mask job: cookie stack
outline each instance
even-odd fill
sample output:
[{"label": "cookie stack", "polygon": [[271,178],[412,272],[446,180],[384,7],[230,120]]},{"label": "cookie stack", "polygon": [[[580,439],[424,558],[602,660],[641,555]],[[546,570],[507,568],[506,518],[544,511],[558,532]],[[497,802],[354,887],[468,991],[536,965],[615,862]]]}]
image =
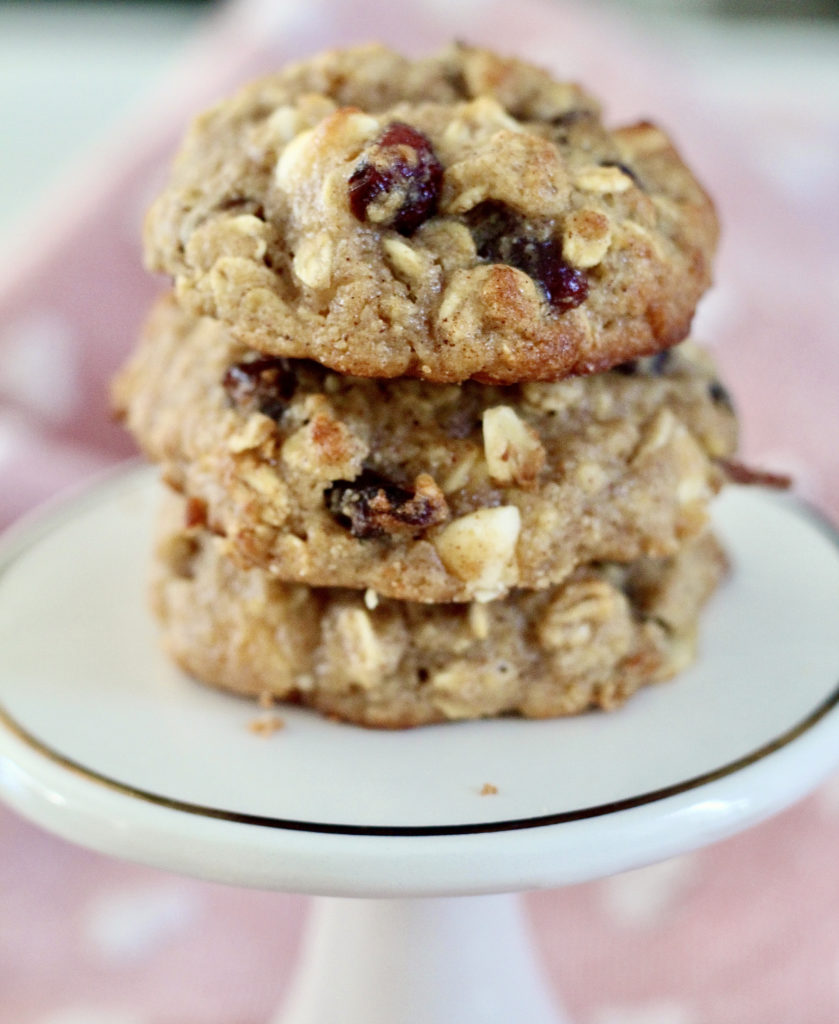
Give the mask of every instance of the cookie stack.
[{"label": "cookie stack", "polygon": [[146,240],[149,265],[174,277],[174,290],[153,309],[137,350],[114,384],[114,405],[148,456],[159,463],[171,493],[161,518],[153,596],[168,649],[183,667],[203,681],[265,699],[294,700],[347,720],[386,728],[512,713],[543,717],[617,706],[642,684],[671,676],[692,659],[699,610],[724,573],[725,557],[708,530],[708,507],[736,445],[736,418],[708,355],[686,339],[696,303],[708,285],[717,228],[711,203],[661,131],[648,123],[608,132],[590,95],[527,64],[459,45],[434,58],[411,62],[377,46],[330,53],[253,84],[197,119],[184,144],[168,186],[148,214]]}]

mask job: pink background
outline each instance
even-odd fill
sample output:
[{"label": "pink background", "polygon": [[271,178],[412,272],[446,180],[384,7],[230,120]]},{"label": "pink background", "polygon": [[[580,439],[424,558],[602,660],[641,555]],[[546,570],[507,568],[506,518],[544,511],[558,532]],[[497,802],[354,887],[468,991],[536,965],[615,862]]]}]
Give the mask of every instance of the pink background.
[{"label": "pink background", "polygon": [[[328,45],[378,38],[408,52],[424,52],[456,37],[526,56],[584,82],[603,97],[613,122],[649,116],[667,125],[719,204],[724,233],[715,286],[697,314],[696,335],[714,346],[744,423],[744,458],[794,475],[798,492],[839,520],[837,437],[839,230],[839,116],[798,95],[783,102],[757,89],[723,98],[684,69],[679,52],[661,52],[594,7],[557,3],[422,3],[410,7],[365,0],[296,5],[240,0],[212,19],[145,111],[46,203],[0,288],[0,527],[45,498],[133,451],[107,413],[106,383],[131,347],[144,312],[161,283],[141,271],[138,223],[188,115],[241,79]],[[569,1010],[581,1024],[836,1024],[839,1005],[839,778],[799,805],[758,828],[707,850],[600,882],[526,898],[539,946]],[[212,1024],[265,1021],[288,981],[306,904],[302,898],[233,890],[112,861],[67,845],[0,809],[0,1024]],[[803,159],[816,141],[825,161]]]}]

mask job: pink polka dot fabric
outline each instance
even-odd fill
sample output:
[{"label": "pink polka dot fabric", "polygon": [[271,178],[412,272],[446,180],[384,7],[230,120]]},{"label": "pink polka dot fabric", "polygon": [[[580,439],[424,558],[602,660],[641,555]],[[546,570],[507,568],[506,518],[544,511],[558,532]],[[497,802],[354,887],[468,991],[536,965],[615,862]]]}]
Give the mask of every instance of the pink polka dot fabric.
[{"label": "pink polka dot fabric", "polygon": [[[152,296],[165,285],[141,270],[138,223],[189,115],[239,81],[320,48],[377,38],[408,52],[428,51],[456,36],[528,57],[586,83],[603,98],[614,121],[650,116],[669,127],[717,201],[725,232],[713,290],[697,316],[697,335],[714,346],[744,423],[744,460],[794,475],[798,490],[830,517],[839,519],[837,279],[839,114],[816,119],[804,100],[780,109],[756,93],[721,103],[680,69],[679,53],[662,53],[594,6],[541,1],[400,4],[331,0],[298,5],[242,0],[219,10],[136,126],[91,159],[90,173],[61,190],[30,233],[32,247],[0,282],[0,521],[4,526],[38,502],[133,452],[107,410],[107,382],[130,348]],[[571,1016],[582,1024],[834,1024],[839,1018],[839,784],[836,778],[791,810],[745,833],[703,851],[606,880],[526,898],[538,947]],[[290,978],[306,906],[302,897],[239,891],[125,864],[70,846],[0,809],[0,1024],[255,1024],[273,1013]],[[807,133],[819,132],[819,149],[830,166],[796,159]]]}]

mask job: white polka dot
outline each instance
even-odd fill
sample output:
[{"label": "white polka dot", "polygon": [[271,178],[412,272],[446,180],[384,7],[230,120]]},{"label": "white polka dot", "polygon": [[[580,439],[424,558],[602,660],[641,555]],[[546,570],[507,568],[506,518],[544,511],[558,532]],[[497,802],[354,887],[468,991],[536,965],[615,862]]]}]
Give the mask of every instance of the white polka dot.
[{"label": "white polka dot", "polygon": [[828,818],[835,818],[839,817],[839,772],[830,777],[827,782],[822,785],[817,792],[817,798],[819,806],[823,814]]},{"label": "white polka dot", "polygon": [[192,925],[197,918],[200,908],[196,896],[179,887],[169,886],[102,893],[88,906],[83,923],[84,938],[91,955],[108,962],[123,962],[137,959],[156,949],[161,943]]},{"label": "white polka dot", "polygon": [[61,421],[74,411],[80,391],[78,383],[78,349],[72,325],[50,310],[31,313],[3,328],[0,334],[0,392],[8,395],[51,421]]},{"label": "white polka dot", "polygon": [[752,141],[753,151],[767,176],[777,186],[784,190],[788,198],[798,205],[806,206],[813,196],[828,195],[839,171],[835,140],[827,132],[822,138],[813,125],[803,125],[779,137],[775,121],[771,135],[755,135]]},{"label": "white polka dot", "polygon": [[692,1011],[681,1003],[666,999],[662,999],[632,1007],[603,1007],[597,1010],[591,1018],[590,1024],[699,1024],[698,1014]]},{"label": "white polka dot", "polygon": [[168,180],[169,170],[168,163],[162,161],[127,193],[121,205],[121,215],[119,228],[122,240],[133,246],[139,246],[142,235],[142,226],[148,209],[163,190]]},{"label": "white polka dot", "polygon": [[46,1016],[38,1019],[37,1024],[147,1024],[147,1019],[130,1010],[123,1008],[110,1009],[98,1007],[75,1006],[52,1012]]},{"label": "white polka dot", "polygon": [[459,0],[454,8],[450,0],[426,0],[425,7],[441,18],[451,19],[455,14],[460,20],[470,14],[478,14],[485,5],[485,0]]},{"label": "white polka dot", "polygon": [[664,917],[696,877],[696,859],[693,854],[669,859],[658,864],[628,872],[606,879],[600,883],[600,896],[604,910],[615,924],[630,927],[645,927],[653,925]]},{"label": "white polka dot", "polygon": [[10,410],[0,410],[0,467],[3,463],[19,457],[25,442],[31,442],[30,434],[21,418]]},{"label": "white polka dot", "polygon": [[[260,31],[263,35],[279,37],[283,35],[290,37],[296,34],[320,27],[328,13],[328,6],[321,0],[310,0],[306,3],[278,3],[274,0],[240,0],[236,7],[237,23],[243,25],[252,19],[253,29]],[[247,38],[247,29],[242,27],[243,37]]]}]

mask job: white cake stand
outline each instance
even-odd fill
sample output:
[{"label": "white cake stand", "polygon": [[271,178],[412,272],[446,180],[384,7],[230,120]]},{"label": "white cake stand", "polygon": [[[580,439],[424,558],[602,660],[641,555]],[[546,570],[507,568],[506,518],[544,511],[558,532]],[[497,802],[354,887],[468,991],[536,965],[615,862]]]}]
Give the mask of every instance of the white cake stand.
[{"label": "white cake stand", "polygon": [[104,853],[224,883],[317,894],[300,971],[279,1021],[283,1024],[509,1024],[557,1024],[562,1018],[534,965],[516,896],[505,894],[590,880],[697,848],[749,826],[800,798],[839,763],[839,547],[833,530],[793,501],[753,490],[732,490],[718,503],[718,528],[733,557],[734,571],[704,618],[701,661],[677,681],[640,692],[621,712],[545,722],[505,720],[380,733],[328,721],[298,708],[282,712],[286,727],[266,739],[247,727],[260,713],[252,704],[198,685],[175,670],[159,652],[143,594],[157,488],[150,471],[133,469],[116,474],[13,531],[0,549],[0,795],[20,813],[59,835]]}]

